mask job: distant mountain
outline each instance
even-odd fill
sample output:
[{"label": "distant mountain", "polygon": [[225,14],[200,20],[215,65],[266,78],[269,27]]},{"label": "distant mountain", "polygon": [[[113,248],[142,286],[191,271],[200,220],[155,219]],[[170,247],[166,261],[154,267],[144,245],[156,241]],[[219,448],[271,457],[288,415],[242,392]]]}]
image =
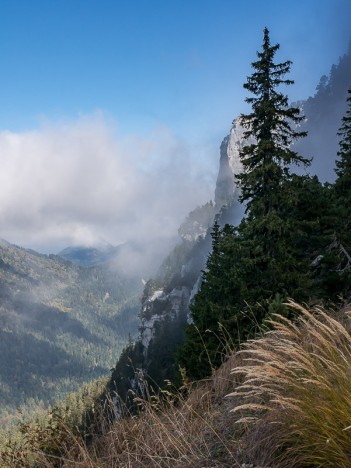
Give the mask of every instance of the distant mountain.
[{"label": "distant mountain", "polygon": [[117,270],[105,265],[98,265],[87,268],[77,266],[54,255],[45,255],[13,245],[2,240],[0,244],[0,412],[23,404],[24,409],[41,402],[45,405],[61,397],[81,384],[108,373],[128,339],[129,334],[135,334],[137,327],[137,316],[142,285],[141,281],[125,277]]},{"label": "distant mountain", "polygon": [[306,100],[296,103],[301,109],[306,119],[301,125],[301,130],[308,131],[308,136],[295,144],[295,149],[304,156],[312,157],[313,159],[309,172],[317,175],[322,182],[327,181],[332,182],[336,179],[334,170],[335,166],[336,155],[339,148],[339,138],[337,133],[341,125],[341,119],[345,114],[347,107],[346,103],[347,91],[351,85],[351,41],[348,52],[341,57],[337,65],[333,65],[328,76],[322,76],[319,83],[316,88],[316,93],[311,97]]},{"label": "distant mountain", "polygon": [[78,246],[68,247],[61,251],[56,255],[75,264],[81,266],[91,266],[100,265],[108,261],[116,252],[116,248],[109,244],[95,247],[90,247]]},{"label": "distant mountain", "polygon": [[155,232],[154,238],[150,239],[146,242],[142,239],[138,241],[128,241],[116,246],[106,243],[100,243],[94,246],[70,246],[56,254],[63,259],[79,266],[88,267],[102,265],[117,271],[121,274],[137,282],[156,274],[159,267],[165,256],[177,242],[177,238],[161,237],[157,237]]}]

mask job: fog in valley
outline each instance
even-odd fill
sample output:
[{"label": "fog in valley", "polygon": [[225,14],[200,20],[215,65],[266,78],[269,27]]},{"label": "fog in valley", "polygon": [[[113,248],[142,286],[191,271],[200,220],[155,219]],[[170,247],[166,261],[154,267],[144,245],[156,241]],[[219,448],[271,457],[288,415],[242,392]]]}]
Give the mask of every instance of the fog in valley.
[{"label": "fog in valley", "polygon": [[78,121],[53,125],[46,124],[38,130],[20,133],[6,131],[0,132],[0,150],[2,161],[2,168],[0,176],[0,197],[2,201],[0,208],[1,236],[14,243],[46,253],[56,253],[68,246],[102,246],[106,243],[113,245],[126,244],[121,255],[126,269],[145,269],[161,259],[174,243],[179,225],[191,209],[211,199],[214,189],[217,161],[217,154],[204,154],[204,165],[195,160],[188,145],[165,127],[158,128],[145,137],[130,135],[121,139],[118,135],[118,126],[100,114],[80,118]]}]

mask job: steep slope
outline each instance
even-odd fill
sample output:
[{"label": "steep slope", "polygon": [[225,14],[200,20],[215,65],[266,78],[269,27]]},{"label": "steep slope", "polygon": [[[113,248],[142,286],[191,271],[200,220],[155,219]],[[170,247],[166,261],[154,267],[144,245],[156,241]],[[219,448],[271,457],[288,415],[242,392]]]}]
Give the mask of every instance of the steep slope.
[{"label": "steep slope", "polygon": [[[144,369],[158,383],[172,375],[173,358],[177,344],[181,342],[184,323],[190,319],[189,307],[201,281],[201,272],[205,267],[205,261],[211,246],[208,228],[212,225],[215,213],[220,224],[230,223],[237,226],[244,214],[244,207],[237,202],[239,191],[234,176],[242,170],[239,154],[243,141],[243,129],[240,125],[240,119],[236,118],[229,133],[222,142],[220,148],[220,164],[215,193],[215,203],[205,223],[197,219],[199,212],[192,213],[194,223],[200,228],[201,234],[193,244],[183,237],[182,242],[165,261],[166,268],[161,269],[155,279],[148,282],[145,287],[141,312],[140,340],[135,347],[138,365]],[[309,136],[296,145],[296,150],[305,156],[314,157],[310,170],[310,174],[316,174],[323,180],[334,180],[333,170],[338,146],[337,132],[345,109],[347,89],[351,82],[351,49],[340,60],[338,65],[332,67],[329,77],[323,77],[315,95],[298,103],[306,117],[301,129],[309,131]],[[118,380],[117,373],[123,371],[120,365],[114,372],[113,379]]]},{"label": "steep slope", "polygon": [[[295,322],[278,320],[271,331],[244,344],[244,353],[230,353],[226,362],[205,381],[189,387],[185,397],[183,392],[177,394],[167,391],[160,397],[139,399],[138,403],[141,410],[138,415],[125,414],[123,419],[100,429],[87,447],[84,436],[57,427],[54,436],[50,422],[42,430],[44,437],[39,441],[37,435],[38,425],[31,428],[19,451],[15,445],[4,460],[4,466],[22,466],[12,461],[23,461],[24,455],[35,456],[39,466],[51,466],[53,460],[57,461],[59,451],[59,466],[120,467],[190,467],[194,468],[213,467],[287,467],[296,468],[316,466],[349,468],[351,445],[347,430],[351,416],[350,405],[351,400],[350,367],[351,363],[350,306],[341,311],[316,309],[308,310],[292,302],[297,315]],[[53,458],[53,446],[56,450]]]},{"label": "steep slope", "polygon": [[211,202],[191,212],[179,230],[181,241],[164,261],[160,268],[156,278],[146,283],[144,290],[140,315],[140,339],[143,351],[143,361],[142,366],[152,377],[153,381],[160,385],[167,379],[174,377],[175,369],[173,355],[177,347],[183,340],[183,331],[184,325],[189,317],[189,305],[198,288],[198,282],[210,248],[210,237],[207,229],[212,225],[215,212],[215,207]]},{"label": "steep slope", "polygon": [[135,334],[136,329],[136,319],[141,283],[123,277],[118,272],[101,265],[84,269],[53,255],[47,256],[12,245],[1,240],[0,247],[0,410],[24,404],[26,408],[41,401],[46,404],[63,395],[81,383],[89,381],[108,372],[127,340],[129,333]]},{"label": "steep slope", "polygon": [[338,64],[332,66],[330,71],[329,76],[322,76],[316,90],[315,95],[299,103],[306,118],[305,122],[301,125],[301,129],[308,131],[308,137],[299,142],[295,146],[297,151],[303,155],[313,158],[310,170],[310,174],[316,174],[322,182],[326,181],[331,182],[335,180],[335,174],[334,170],[336,155],[338,149],[339,138],[337,134],[341,124],[341,120],[346,111],[346,103],[347,91],[351,84],[351,41],[348,52],[341,57]]}]

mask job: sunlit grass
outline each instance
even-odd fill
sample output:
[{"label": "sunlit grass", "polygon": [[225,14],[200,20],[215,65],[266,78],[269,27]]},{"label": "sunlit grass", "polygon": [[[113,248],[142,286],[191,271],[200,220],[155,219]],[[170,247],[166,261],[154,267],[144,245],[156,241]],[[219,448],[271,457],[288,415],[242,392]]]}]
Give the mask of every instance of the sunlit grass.
[{"label": "sunlit grass", "polygon": [[[321,309],[310,311],[299,305],[291,303],[299,317],[296,323],[280,316],[271,322],[273,329],[262,338],[248,342],[242,352],[244,356],[244,365],[233,369],[233,374],[244,374],[244,381],[232,395],[240,397],[243,401],[232,410],[241,416],[239,422],[244,423],[255,421],[257,430],[252,431],[256,446],[254,452],[263,459],[274,461],[274,466],[310,466],[351,467],[351,337],[346,327]],[[261,453],[268,448],[272,453]],[[344,315],[346,326],[348,321],[347,315]]]}]

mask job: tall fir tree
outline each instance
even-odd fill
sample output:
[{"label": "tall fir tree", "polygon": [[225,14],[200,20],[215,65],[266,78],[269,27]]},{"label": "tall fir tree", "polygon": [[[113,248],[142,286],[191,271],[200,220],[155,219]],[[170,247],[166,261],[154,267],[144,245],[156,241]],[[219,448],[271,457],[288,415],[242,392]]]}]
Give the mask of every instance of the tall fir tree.
[{"label": "tall fir tree", "polygon": [[187,328],[185,343],[178,356],[178,363],[186,368],[188,376],[195,379],[204,377],[220,364],[226,350],[224,335],[220,336],[220,323],[227,332],[226,336],[236,346],[256,332],[269,312],[276,311],[282,312],[284,299],[291,296],[300,300],[305,299],[310,281],[309,272],[310,259],[306,255],[306,242],[296,242],[300,234],[307,229],[301,214],[302,199],[299,195],[299,188],[319,182],[299,181],[299,177],[290,173],[291,164],[309,165],[309,161],[292,150],[290,145],[294,140],[305,136],[305,132],[296,131],[296,127],[303,118],[297,109],[288,106],[288,98],[276,89],[281,85],[291,85],[293,80],[283,79],[290,69],[291,61],[275,64],[274,57],[280,45],[270,46],[269,33],[265,28],[262,52],[258,52],[258,60],[252,64],[254,72],[243,86],[255,96],[245,99],[252,107],[252,113],[241,116],[245,139],[254,143],[244,145],[240,155],[245,171],[237,177],[242,190],[241,201],[246,203],[246,217],[237,229],[227,226],[221,231],[214,225],[212,252],[208,260],[202,283],[191,310],[194,323]]},{"label": "tall fir tree", "polygon": [[241,225],[240,231],[251,251],[252,261],[250,277],[257,286],[253,301],[272,297],[277,294],[296,296],[297,291],[301,291],[301,285],[305,282],[303,270],[308,270],[307,264],[302,265],[294,250],[294,237],[298,228],[294,220],[289,217],[294,200],[290,197],[288,187],[292,179],[290,168],[292,164],[306,166],[310,165],[310,160],[301,156],[291,148],[291,143],[300,138],[306,136],[305,132],[295,130],[303,118],[298,108],[290,107],[286,96],[277,89],[282,85],[292,85],[293,81],[285,78],[291,67],[291,61],[275,63],[274,58],[280,44],[270,45],[269,30],[265,28],[262,48],[262,52],[257,52],[258,60],[252,63],[254,71],[243,86],[255,96],[246,98],[246,102],[252,106],[252,112],[241,116],[241,122],[245,129],[244,138],[254,143],[244,145],[240,153],[240,157],[244,171],[237,177],[242,191],[240,200],[246,204],[247,217]]},{"label": "tall fir tree", "polygon": [[247,80],[243,87],[255,95],[244,100],[253,107],[251,113],[241,115],[241,123],[245,129],[244,138],[254,140],[254,143],[243,146],[240,157],[244,169],[242,173],[236,176],[242,189],[241,201],[247,203],[247,209],[253,216],[266,216],[275,210],[279,209],[281,188],[283,181],[289,177],[291,164],[308,166],[311,161],[299,155],[291,149],[291,143],[297,139],[306,136],[306,132],[296,131],[291,125],[297,125],[304,119],[298,108],[290,107],[288,103],[288,97],[277,90],[280,85],[290,85],[295,82],[283,77],[290,71],[291,61],[275,64],[274,57],[279,48],[279,44],[270,46],[269,31],[265,27],[262,51],[256,53],[259,59],[251,64],[255,71]]}]

